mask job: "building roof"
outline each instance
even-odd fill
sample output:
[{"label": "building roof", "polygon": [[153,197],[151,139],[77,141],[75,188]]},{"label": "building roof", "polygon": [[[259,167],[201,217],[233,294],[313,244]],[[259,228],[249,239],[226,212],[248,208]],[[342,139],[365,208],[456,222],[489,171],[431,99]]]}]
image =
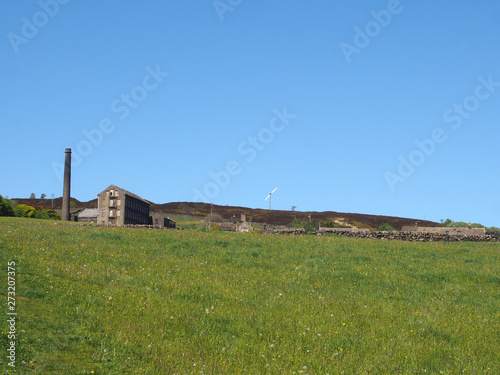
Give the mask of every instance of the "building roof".
[{"label": "building roof", "polygon": [[78,214],[78,217],[81,218],[94,218],[98,217],[98,209],[92,208],[93,209],[86,208]]},{"label": "building roof", "polygon": [[166,216],[166,214],[159,212],[151,212],[151,216],[155,218],[161,217],[169,220],[170,221],[175,223],[175,221]]},{"label": "building roof", "polygon": [[152,204],[152,202],[146,200],[137,195],[117,186],[113,184],[109,186],[100,193],[97,195],[99,195],[109,190],[114,189],[122,191],[124,194],[142,201],[148,204]]}]

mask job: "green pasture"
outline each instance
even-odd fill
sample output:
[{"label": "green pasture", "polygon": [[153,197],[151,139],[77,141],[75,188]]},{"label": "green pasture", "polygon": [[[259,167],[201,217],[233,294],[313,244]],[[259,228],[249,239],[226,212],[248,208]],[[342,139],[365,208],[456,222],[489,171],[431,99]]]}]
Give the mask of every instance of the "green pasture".
[{"label": "green pasture", "polygon": [[[2,301],[0,374],[377,374],[500,374],[500,245],[496,243],[419,243],[328,237],[225,233],[219,231],[110,228],[32,219],[0,218],[0,297]],[[8,366],[7,263],[16,263],[16,368]]]}]

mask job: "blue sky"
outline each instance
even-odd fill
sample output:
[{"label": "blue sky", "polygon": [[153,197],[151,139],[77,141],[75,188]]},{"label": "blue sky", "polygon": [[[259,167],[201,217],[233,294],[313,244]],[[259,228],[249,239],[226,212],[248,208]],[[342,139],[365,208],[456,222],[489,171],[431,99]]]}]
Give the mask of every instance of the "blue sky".
[{"label": "blue sky", "polygon": [[199,201],[266,209],[268,192],[278,186],[272,201],[274,209],[309,211],[335,211],[410,217],[437,221],[448,218],[500,227],[500,186],[498,142],[500,134],[500,6],[497,1],[367,1],[363,2],[305,1],[109,1],[45,0],[29,2],[4,1],[0,14],[0,54],[2,134],[0,194],[12,197],[27,197],[32,193],[62,196],[61,167],[66,146],[73,149],[72,196],[87,202],[112,183],[154,202]]}]

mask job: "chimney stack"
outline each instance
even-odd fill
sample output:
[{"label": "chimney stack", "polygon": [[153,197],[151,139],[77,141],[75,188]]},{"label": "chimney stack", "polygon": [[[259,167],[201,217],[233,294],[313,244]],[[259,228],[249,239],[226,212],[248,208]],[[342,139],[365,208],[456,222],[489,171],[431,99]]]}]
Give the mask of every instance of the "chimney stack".
[{"label": "chimney stack", "polygon": [[64,180],[63,191],[62,210],[62,214],[61,219],[64,221],[71,221],[70,210],[70,196],[71,174],[71,148],[66,148],[65,153],[65,157]]}]

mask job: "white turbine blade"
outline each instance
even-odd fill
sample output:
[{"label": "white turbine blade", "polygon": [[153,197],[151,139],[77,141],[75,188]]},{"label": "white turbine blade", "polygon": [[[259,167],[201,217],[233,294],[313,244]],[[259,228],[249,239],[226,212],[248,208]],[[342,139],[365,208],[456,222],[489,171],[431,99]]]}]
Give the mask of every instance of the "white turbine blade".
[{"label": "white turbine blade", "polygon": [[271,195],[270,193],[265,199],[265,202]]},{"label": "white turbine blade", "polygon": [[279,187],[276,187],[270,194],[274,193],[277,189]]}]

